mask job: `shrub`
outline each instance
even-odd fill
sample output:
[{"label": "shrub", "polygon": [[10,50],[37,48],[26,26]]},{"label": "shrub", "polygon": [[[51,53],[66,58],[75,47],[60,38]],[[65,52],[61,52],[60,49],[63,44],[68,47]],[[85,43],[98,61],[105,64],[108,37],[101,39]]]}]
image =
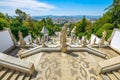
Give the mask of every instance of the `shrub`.
[{"label": "shrub", "polygon": [[111,30],[115,27],[110,23],[105,23],[102,27],[103,29],[107,30]]},{"label": "shrub", "polygon": [[23,37],[27,36],[28,34],[28,29],[27,28],[23,26],[18,26],[20,27],[10,27],[12,31],[12,32],[17,40],[19,39],[18,36],[18,31],[21,31],[23,35]]}]

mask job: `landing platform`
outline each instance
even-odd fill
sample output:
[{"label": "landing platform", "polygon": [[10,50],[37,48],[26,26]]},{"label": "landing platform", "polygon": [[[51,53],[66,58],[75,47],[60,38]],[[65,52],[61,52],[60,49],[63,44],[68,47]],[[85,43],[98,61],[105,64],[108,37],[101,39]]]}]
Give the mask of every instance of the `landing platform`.
[{"label": "landing platform", "polygon": [[[98,74],[100,73],[100,69],[99,62],[103,62],[108,59],[118,56],[120,55],[115,52],[115,51],[109,48],[93,48],[102,52],[108,56],[110,57],[106,59],[104,58],[102,58],[91,53],[86,52],[70,52],[66,53],[56,52],[43,52],[37,53],[33,55],[29,56],[25,58],[23,58],[23,60],[28,61],[34,63],[36,71],[38,72],[37,77],[34,79],[39,80],[108,80],[106,79],[110,80],[114,77],[117,79],[115,80],[119,80],[119,77],[120,73],[118,69],[115,73],[115,71],[112,71],[108,73],[102,74]],[[111,75],[108,74],[110,73]]]},{"label": "landing platform", "polygon": [[87,55],[90,53],[84,52],[80,52],[66,53],[68,54],[56,52],[51,52],[53,53],[43,53],[43,55],[42,55],[37,67],[38,67],[38,75],[37,79],[40,80],[98,80],[99,77],[96,75],[98,74],[95,70],[94,64],[93,66],[89,60],[88,58],[87,60]]}]

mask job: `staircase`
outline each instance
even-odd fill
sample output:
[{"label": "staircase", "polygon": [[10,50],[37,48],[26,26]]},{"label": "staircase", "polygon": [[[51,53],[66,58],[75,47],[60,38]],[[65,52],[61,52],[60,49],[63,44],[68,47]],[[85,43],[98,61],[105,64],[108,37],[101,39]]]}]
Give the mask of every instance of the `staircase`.
[{"label": "staircase", "polygon": [[34,78],[35,77],[35,73],[32,75],[22,72],[11,69],[3,67],[0,66],[0,80],[30,80]]},{"label": "staircase", "polygon": [[104,80],[120,80],[120,69],[116,70],[104,73],[100,74],[103,79]]},{"label": "staircase", "polygon": [[3,53],[0,53],[0,80],[30,80],[34,78],[35,78],[36,74],[37,74],[34,70],[34,65],[32,63],[21,60],[21,59],[10,56]]},{"label": "staircase", "polygon": [[[101,65],[103,69],[103,70],[100,75],[102,75],[100,76],[104,79],[102,80],[120,80],[120,69],[118,66],[118,69],[116,65],[118,65],[119,66],[120,62],[119,58],[120,60],[120,56],[118,56],[107,60],[106,61],[101,63],[103,65]],[[104,68],[108,68],[109,69],[104,69]],[[101,68],[101,70],[102,70],[102,69]],[[105,70],[105,71],[104,72],[104,70]]]}]

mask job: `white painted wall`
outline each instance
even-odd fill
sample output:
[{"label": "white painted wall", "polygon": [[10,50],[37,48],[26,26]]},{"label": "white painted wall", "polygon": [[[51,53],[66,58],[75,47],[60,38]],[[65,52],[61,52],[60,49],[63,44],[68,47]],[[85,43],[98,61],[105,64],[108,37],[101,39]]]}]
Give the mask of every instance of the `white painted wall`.
[{"label": "white painted wall", "polygon": [[29,44],[29,38],[32,43],[32,39],[31,35],[29,35],[25,37],[24,40],[26,44]]},{"label": "white painted wall", "polygon": [[14,44],[10,35],[10,34],[8,30],[3,30],[5,31],[1,31],[0,34],[0,52],[4,52],[5,51],[11,47],[15,45]]},{"label": "white painted wall", "polygon": [[113,35],[110,45],[111,47],[115,49],[120,51],[120,30],[116,30]]},{"label": "white painted wall", "polygon": [[97,36],[93,34],[92,33],[91,37],[90,41],[91,39],[91,44],[93,44],[94,42],[95,37],[96,38],[96,42],[95,43],[98,44],[100,40],[101,39],[97,37]]}]

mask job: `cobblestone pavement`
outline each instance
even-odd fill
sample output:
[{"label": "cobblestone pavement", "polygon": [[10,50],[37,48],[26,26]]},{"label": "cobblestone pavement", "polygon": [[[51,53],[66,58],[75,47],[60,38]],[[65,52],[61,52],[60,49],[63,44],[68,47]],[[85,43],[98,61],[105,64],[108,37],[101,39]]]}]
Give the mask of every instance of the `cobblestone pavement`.
[{"label": "cobblestone pavement", "polygon": [[40,61],[39,62],[38,67],[39,73],[38,71],[39,75],[37,76],[37,80],[98,80],[97,78],[97,74],[96,74],[94,69],[87,58],[86,57],[84,54],[83,56],[84,52],[74,53],[66,53],[68,54],[64,53],[56,52],[57,53],[53,52],[51,53],[43,53],[43,54]]}]

